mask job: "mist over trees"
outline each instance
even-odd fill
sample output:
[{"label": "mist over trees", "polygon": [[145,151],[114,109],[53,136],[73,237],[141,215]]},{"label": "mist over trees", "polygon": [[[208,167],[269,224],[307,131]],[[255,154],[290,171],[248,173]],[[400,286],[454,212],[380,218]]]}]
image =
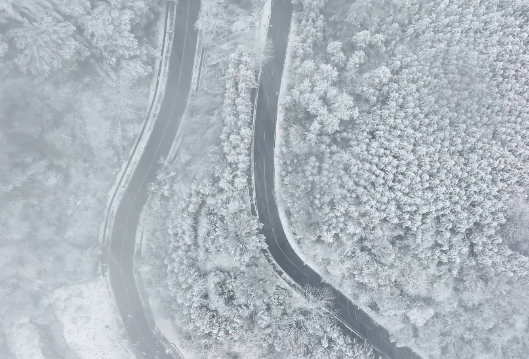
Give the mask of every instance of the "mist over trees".
[{"label": "mist over trees", "polygon": [[145,25],[154,18],[154,11],[159,11],[161,7],[157,3],[143,0],[116,0],[91,2],[84,0],[47,0],[43,1],[30,0],[26,1],[6,2],[0,15],[2,32],[10,42],[3,41],[4,52],[10,60],[13,60],[22,72],[47,77],[59,69],[74,69],[85,60],[93,62],[126,67],[130,62],[140,67],[145,77],[151,70],[147,62],[149,54],[151,58],[157,55],[146,37]]},{"label": "mist over trees", "polygon": [[[149,89],[159,46],[158,26],[164,18],[164,5],[158,2],[114,0],[107,1],[51,0],[4,1],[0,1],[0,144],[0,301],[1,332],[10,333],[13,325],[24,318],[37,318],[45,311],[49,312],[48,299],[56,288],[88,280],[97,274],[97,265],[100,253],[98,235],[109,190],[138,133],[139,125],[144,121],[149,98]],[[45,320],[57,322],[52,315]],[[0,349],[0,356],[9,351]]]},{"label": "mist over trees", "polygon": [[[529,348],[529,305],[527,293],[529,268],[528,139],[528,5],[522,1],[454,0],[295,0],[297,35],[292,47],[294,82],[286,102],[285,143],[280,160],[282,185],[292,229],[302,249],[358,303],[372,311],[401,344],[420,347],[432,358],[525,358]],[[22,319],[45,326],[61,327],[47,301],[54,290],[96,276],[99,251],[97,237],[109,189],[144,120],[157,51],[157,25],[164,8],[160,1],[132,0],[0,0],[0,301],[0,356],[13,357],[6,337],[32,327],[18,322]],[[209,113],[203,137],[216,140],[201,149],[202,156],[170,164],[158,176],[149,206],[154,252],[145,262],[157,270],[156,281],[184,338],[201,357],[283,358],[374,358],[370,347],[351,342],[325,312],[326,294],[309,290],[298,296],[277,276],[263,256],[264,243],[257,219],[251,215],[248,183],[252,129],[250,94],[254,87],[257,51],[249,46],[230,51],[230,57],[209,58],[219,66],[203,70],[204,79],[218,71],[216,79],[204,84],[203,108],[217,104],[221,109]],[[206,44],[229,47],[242,18],[258,16],[263,1],[204,0],[199,22]],[[218,100],[213,83],[222,83],[223,100]]]},{"label": "mist over trees", "polygon": [[298,0],[297,35],[293,45],[294,84],[286,101],[285,140],[281,162],[283,188],[293,232],[303,251],[319,264],[347,293],[381,317],[401,343],[423,347],[434,358],[524,358],[528,341],[527,287],[529,270],[526,233],[529,139],[527,50],[526,39],[529,33],[526,3],[505,1],[337,1]]}]

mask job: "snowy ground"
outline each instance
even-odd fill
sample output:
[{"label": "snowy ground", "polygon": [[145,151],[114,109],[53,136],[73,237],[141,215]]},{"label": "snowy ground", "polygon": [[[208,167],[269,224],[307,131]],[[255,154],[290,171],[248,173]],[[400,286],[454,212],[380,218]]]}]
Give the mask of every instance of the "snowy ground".
[{"label": "snowy ground", "polygon": [[40,349],[39,336],[37,331],[33,324],[28,321],[24,321],[17,324],[13,327],[12,331],[8,333],[8,343],[12,352],[17,359],[45,359]]},{"label": "snowy ground", "polygon": [[[64,325],[63,335],[68,345],[84,359],[102,359],[107,358],[116,359],[135,358],[134,353],[130,350],[128,340],[125,333],[120,328],[119,323],[120,319],[113,308],[112,299],[108,292],[103,278],[98,278],[93,281],[68,287],[64,287],[55,291],[52,301],[56,316]],[[34,358],[29,356],[19,358]]]},{"label": "snowy ground", "polygon": [[[150,311],[150,317],[155,324],[155,329],[172,345],[174,349],[187,359],[192,359],[194,358],[193,354],[185,349],[181,344],[180,335],[174,326],[171,318],[167,315],[167,311],[157,293],[150,285],[145,286],[141,285],[138,285],[142,293],[141,294],[142,301],[147,302],[147,305]],[[148,282],[152,281],[152,273],[147,266],[140,267],[140,275],[136,275],[136,281]]]},{"label": "snowy ground", "polygon": [[141,263],[141,258],[142,254],[149,250],[149,241],[145,240],[144,234],[146,219],[142,211],[136,235],[136,238],[141,239],[136,241],[134,260],[135,261],[134,268],[135,279],[142,303],[146,309],[145,315],[153,331],[158,332],[172,345],[174,349],[187,359],[192,359],[193,355],[184,349],[180,344],[179,335],[173,324],[171,318],[166,315],[167,311],[164,309],[163,304],[158,295],[156,289],[149,285],[153,280],[153,274],[149,266]]}]

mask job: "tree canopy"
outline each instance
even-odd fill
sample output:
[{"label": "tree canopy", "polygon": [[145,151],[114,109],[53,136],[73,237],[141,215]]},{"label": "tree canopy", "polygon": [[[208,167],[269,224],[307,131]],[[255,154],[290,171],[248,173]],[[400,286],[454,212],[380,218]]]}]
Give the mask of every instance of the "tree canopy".
[{"label": "tree canopy", "polygon": [[[389,326],[401,327],[395,333],[403,343],[425,347],[435,357],[446,357],[448,352],[459,358],[473,358],[507,348],[513,353],[525,353],[527,338],[522,332],[513,333],[503,323],[518,315],[527,316],[525,293],[516,283],[528,283],[529,261],[519,228],[525,228],[520,214],[527,200],[529,139],[527,48],[524,44],[529,33],[525,4],[506,1],[411,1],[403,2],[362,0],[346,6],[343,1],[330,0],[324,9],[320,1],[303,0],[299,2],[293,53],[294,80],[286,101],[285,142],[281,158],[282,184],[293,231],[303,250],[319,263],[325,272],[343,283],[346,291],[387,318]],[[441,330],[441,326],[469,328],[470,321],[475,325],[455,343],[443,338],[458,338],[459,330],[449,335]],[[478,307],[486,308],[496,315],[487,325],[475,323],[480,315],[472,311]],[[510,296],[509,303],[500,306],[495,292]],[[488,339],[493,331],[496,348],[489,346]]]}]

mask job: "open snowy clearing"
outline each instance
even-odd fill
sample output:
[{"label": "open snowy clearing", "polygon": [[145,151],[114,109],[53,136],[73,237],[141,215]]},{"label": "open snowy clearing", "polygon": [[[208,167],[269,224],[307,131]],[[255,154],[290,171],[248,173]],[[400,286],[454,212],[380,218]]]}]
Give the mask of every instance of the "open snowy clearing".
[{"label": "open snowy clearing", "polygon": [[77,352],[82,359],[100,359],[104,358],[121,359],[136,358],[131,350],[125,334],[120,328],[119,323],[121,319],[114,309],[111,297],[108,292],[103,278],[99,278],[93,281],[68,287],[61,288],[55,291],[52,301],[56,316],[64,325],[64,337],[69,346]]}]

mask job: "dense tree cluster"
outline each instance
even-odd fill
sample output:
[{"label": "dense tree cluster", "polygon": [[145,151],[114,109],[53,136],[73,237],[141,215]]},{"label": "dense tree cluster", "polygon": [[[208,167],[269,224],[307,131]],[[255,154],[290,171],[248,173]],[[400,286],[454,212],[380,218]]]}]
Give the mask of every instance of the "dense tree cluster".
[{"label": "dense tree cluster", "polygon": [[[164,255],[164,273],[158,274],[165,280],[175,325],[189,340],[199,357],[242,358],[375,358],[369,346],[352,342],[333,322],[325,311],[328,293],[308,290],[305,297],[295,293],[276,275],[263,255],[264,239],[260,233],[258,219],[251,215],[248,178],[250,167],[253,120],[251,92],[256,85],[254,63],[241,46],[231,55],[225,76],[226,84],[221,116],[220,146],[210,145],[206,161],[216,166],[193,174],[193,179],[183,177],[186,172],[169,166],[158,176],[158,184],[154,187],[149,216],[157,219],[156,228],[148,240],[157,244]],[[147,262],[156,267],[157,259],[147,258]]]},{"label": "dense tree cluster", "polygon": [[[528,53],[526,42],[529,31],[527,4],[504,1],[354,1],[346,12],[323,11],[322,1],[304,0],[300,2],[292,57],[295,80],[286,102],[285,139],[281,163],[283,189],[293,230],[304,251],[365,305],[375,309],[394,325],[394,333],[403,342],[422,346],[434,357],[474,358],[523,357],[527,351],[529,314],[527,296],[529,261],[527,254],[527,205],[529,140]],[[345,6],[343,1],[331,0],[330,10]]]},{"label": "dense tree cluster", "polygon": [[73,1],[59,0],[31,0],[25,1],[4,2],[0,16],[0,29],[6,30],[7,38],[16,50],[8,53],[23,72],[38,75],[50,76],[55,71],[62,68],[71,69],[91,55],[92,60],[103,61],[112,66],[116,65],[125,66],[131,62],[143,68],[139,72],[144,76],[151,71],[147,54],[154,55],[153,51],[145,37],[145,26],[149,20],[153,20],[153,10],[157,8],[157,3],[143,0],[123,0],[95,1],[77,0]]}]

